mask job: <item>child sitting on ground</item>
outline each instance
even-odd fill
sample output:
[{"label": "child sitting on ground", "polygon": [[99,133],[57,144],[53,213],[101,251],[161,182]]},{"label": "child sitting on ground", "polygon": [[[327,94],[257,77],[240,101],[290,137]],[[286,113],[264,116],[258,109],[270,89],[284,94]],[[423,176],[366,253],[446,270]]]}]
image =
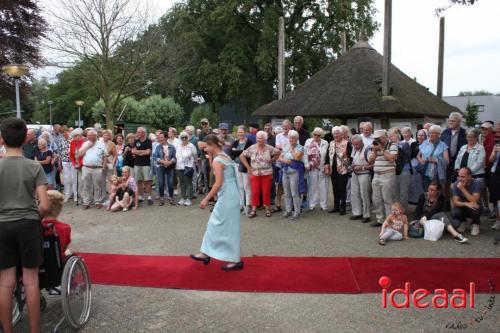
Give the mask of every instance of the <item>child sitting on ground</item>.
[{"label": "child sitting on ground", "polygon": [[116,212],[120,210],[124,212],[128,211],[128,209],[132,207],[134,203],[134,191],[131,190],[128,185],[128,182],[120,182],[120,185],[116,192],[113,205],[112,204],[111,211]]},{"label": "child sitting on ground", "polygon": [[54,225],[57,234],[59,238],[61,256],[64,257],[71,255],[71,251],[69,250],[69,246],[71,242],[71,226],[68,224],[59,221],[58,218],[62,210],[64,202],[64,195],[59,192],[55,190],[48,190],[47,193],[49,201],[49,209],[47,214],[43,220],[42,219],[42,224],[46,227],[50,224]]},{"label": "child sitting on ground", "polygon": [[386,245],[387,240],[397,240],[408,239],[408,219],[404,213],[404,209],[401,203],[395,201],[392,205],[392,213],[387,217],[382,226],[381,231],[379,237],[379,245]]},{"label": "child sitting on ground", "polygon": [[117,191],[120,187],[122,182],[122,178],[115,176],[117,175],[114,175],[109,178],[111,186],[110,185],[108,205],[107,210],[110,210],[115,202],[115,199]]}]

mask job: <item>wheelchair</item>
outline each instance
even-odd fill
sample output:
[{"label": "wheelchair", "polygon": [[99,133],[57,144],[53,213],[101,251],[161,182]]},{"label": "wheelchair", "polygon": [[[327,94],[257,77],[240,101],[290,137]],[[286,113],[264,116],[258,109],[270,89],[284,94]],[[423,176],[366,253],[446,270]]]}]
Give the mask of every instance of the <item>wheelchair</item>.
[{"label": "wheelchair", "polygon": [[[67,257],[60,253],[59,239],[54,226],[50,223],[44,230],[43,253],[44,261],[39,270],[39,282],[41,291],[46,289],[48,296],[60,296],[63,312],[63,316],[58,322],[54,328],[54,333],[58,330],[65,320],[72,329],[77,330],[81,328],[87,323],[90,316],[91,304],[91,284],[87,267],[83,259],[77,255],[73,254]],[[26,301],[22,280],[19,276],[13,297],[13,313],[12,317],[14,326],[20,321]],[[40,308],[42,312],[46,310],[47,304],[47,299],[42,293],[40,299],[41,301]]]}]

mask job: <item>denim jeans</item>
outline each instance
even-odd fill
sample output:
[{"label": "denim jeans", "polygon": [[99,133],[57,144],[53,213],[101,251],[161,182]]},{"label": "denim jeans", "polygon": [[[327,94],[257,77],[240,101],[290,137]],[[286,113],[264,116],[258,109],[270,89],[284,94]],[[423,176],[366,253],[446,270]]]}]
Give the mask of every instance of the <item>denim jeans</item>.
[{"label": "denim jeans", "polygon": [[283,185],[285,197],[285,204],[286,212],[291,213],[292,211],[292,204],[294,209],[294,214],[300,214],[301,208],[301,200],[299,192],[299,175],[297,171],[291,173],[283,172]]},{"label": "denim jeans", "polygon": [[157,168],[157,179],[159,191],[159,197],[164,199],[165,187],[166,186],[168,190],[168,194],[171,199],[173,199],[174,193],[173,183],[174,171],[175,170],[172,166],[171,168],[166,168],[162,166],[161,166]]},{"label": "denim jeans", "polygon": [[394,241],[402,240],[403,239],[403,235],[399,232],[389,227],[387,228],[386,228],[384,232],[379,238],[385,241],[389,240]]}]

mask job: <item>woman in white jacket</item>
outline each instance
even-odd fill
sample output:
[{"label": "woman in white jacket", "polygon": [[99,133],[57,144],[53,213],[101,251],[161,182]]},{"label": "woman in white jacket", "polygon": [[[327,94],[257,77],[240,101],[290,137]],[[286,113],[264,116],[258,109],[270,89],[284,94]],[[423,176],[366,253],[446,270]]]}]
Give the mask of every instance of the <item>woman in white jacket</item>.
[{"label": "woman in white jacket", "polygon": [[324,134],[323,130],[318,127],[312,133],[312,138],[307,139],[305,143],[304,163],[308,177],[308,187],[309,209],[312,210],[319,204],[322,210],[327,211],[328,185],[330,177],[330,169],[329,164],[325,164],[329,146],[328,142],[322,138]]}]

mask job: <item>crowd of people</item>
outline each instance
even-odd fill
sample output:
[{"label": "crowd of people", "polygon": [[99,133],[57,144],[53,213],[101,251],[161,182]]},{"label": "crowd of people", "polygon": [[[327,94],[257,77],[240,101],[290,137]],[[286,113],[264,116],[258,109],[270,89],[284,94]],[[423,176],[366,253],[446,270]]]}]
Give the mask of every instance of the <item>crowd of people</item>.
[{"label": "crowd of people", "polygon": [[[460,243],[467,240],[464,236],[467,218],[471,219],[470,234],[476,237],[479,233],[480,216],[484,215],[495,220],[492,229],[500,229],[498,205],[500,197],[498,186],[500,177],[500,123],[485,122],[478,128],[463,129],[461,113],[451,113],[448,119],[447,129],[427,122],[414,134],[409,127],[374,130],[371,122],[361,122],[357,131],[344,125],[326,129],[318,127],[309,132],[304,126],[304,118],[298,116],[275,127],[268,123],[260,130],[258,124],[237,127],[233,136],[228,123],[221,123],[214,130],[207,119],[202,119],[198,128],[188,125],[178,134],[174,127],[148,134],[143,126],[126,136],[96,127],[83,130],[54,125],[52,133],[29,130],[27,140],[23,147],[24,156],[39,162],[48,180],[49,188],[59,188],[58,184],[64,183],[64,200],[80,201],[83,209],[104,207],[115,212],[138,208],[141,203],[165,205],[191,206],[193,198],[209,192],[215,180],[212,168],[212,157],[207,153],[205,138],[211,134],[216,134],[222,144],[222,151],[236,163],[241,212],[254,219],[262,206],[266,217],[279,213],[295,222],[304,212],[317,209],[345,216],[350,207],[352,220],[357,220],[375,227],[382,227],[381,240],[385,241],[388,226],[386,222],[394,217],[395,210],[403,214],[410,214],[410,205],[417,205],[415,220],[423,218],[425,209],[432,206],[428,218],[440,213],[446,225],[458,229],[452,233]],[[333,191],[333,207],[327,207],[330,183]],[[429,195],[429,186],[440,194],[437,198]],[[395,203],[400,205],[402,209],[393,209]],[[400,227],[398,236],[405,237]],[[215,195],[211,204],[217,200]]]}]

